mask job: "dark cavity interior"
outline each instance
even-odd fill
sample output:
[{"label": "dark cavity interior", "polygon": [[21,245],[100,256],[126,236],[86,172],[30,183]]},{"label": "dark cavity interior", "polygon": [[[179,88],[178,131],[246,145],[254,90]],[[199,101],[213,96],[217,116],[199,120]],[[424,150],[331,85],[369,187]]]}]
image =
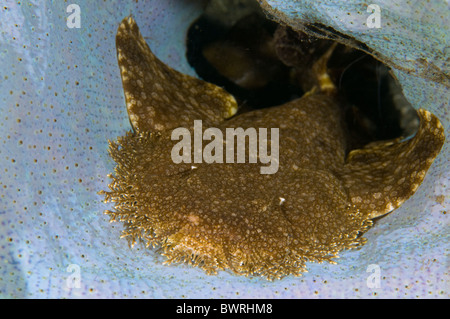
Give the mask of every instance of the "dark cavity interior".
[{"label": "dark cavity interior", "polygon": [[[211,0],[207,6],[204,14],[191,25],[187,35],[187,60],[201,79],[221,86],[235,96],[240,106],[240,112],[279,105],[300,97],[311,89],[314,85],[311,80],[314,76],[313,64],[334,44],[331,40],[318,39],[278,24],[266,18],[255,1],[234,1],[226,7],[220,5],[219,0]],[[415,111],[403,95],[401,88],[387,66],[362,51],[338,44],[327,64],[327,71],[338,90],[337,98],[342,99],[347,125],[352,137],[352,148],[359,148],[372,141],[411,136],[417,130],[418,119]]]}]

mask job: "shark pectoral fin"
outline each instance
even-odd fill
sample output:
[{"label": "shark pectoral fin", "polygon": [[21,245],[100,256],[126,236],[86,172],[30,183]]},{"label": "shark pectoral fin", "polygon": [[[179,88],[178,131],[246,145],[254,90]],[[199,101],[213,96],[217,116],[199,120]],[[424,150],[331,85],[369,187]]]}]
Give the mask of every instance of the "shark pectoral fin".
[{"label": "shark pectoral fin", "polygon": [[346,162],[344,172],[342,177],[347,188],[353,204],[360,209],[369,213],[370,218],[379,217],[397,208],[411,196],[413,195],[423,180],[427,171],[443,146],[445,138],[443,127],[435,116],[426,110],[420,109],[418,113],[420,120],[420,126],[415,136],[408,140],[401,142],[397,140],[369,144],[366,148],[350,152]]},{"label": "shark pectoral fin", "polygon": [[127,17],[121,23],[118,29],[116,37],[117,56],[121,74],[128,113],[132,125],[135,131],[161,131],[182,126],[187,127],[192,126],[194,120],[203,120],[209,123],[218,123],[236,113],[237,109],[237,104],[234,97],[221,88],[193,77],[181,73],[169,67],[159,60],[151,51],[140,32],[136,23],[132,17]]}]

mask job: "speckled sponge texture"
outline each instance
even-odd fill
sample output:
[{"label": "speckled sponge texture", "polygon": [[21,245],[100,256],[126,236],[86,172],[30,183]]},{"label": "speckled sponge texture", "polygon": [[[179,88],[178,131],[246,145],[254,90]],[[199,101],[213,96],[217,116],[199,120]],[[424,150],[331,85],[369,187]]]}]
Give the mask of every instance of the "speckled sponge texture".
[{"label": "speckled sponge texture", "polygon": [[[7,298],[328,298],[376,297],[385,298],[448,298],[448,208],[450,202],[449,138],[414,196],[395,212],[381,219],[364,236],[369,240],[361,249],[343,252],[335,264],[308,264],[309,272],[300,277],[288,277],[271,282],[261,278],[245,278],[222,271],[210,277],[200,269],[184,265],[163,266],[164,257],[137,244],[132,250],[124,239],[119,239],[122,227],[119,223],[110,223],[103,211],[111,208],[97,192],[106,189],[115,164],[108,155],[108,140],[125,134],[130,128],[115,50],[115,37],[118,25],[124,17],[132,14],[153,51],[162,61],[181,72],[195,76],[185,60],[185,36],[188,26],[201,12],[203,3],[199,1],[98,1],[79,0],[81,28],[67,28],[67,3],[62,1],[6,1],[0,6],[0,106],[1,110],[0,137],[0,297]],[[284,5],[278,11],[296,12],[296,18],[313,19],[358,39],[400,67],[394,71],[413,107],[430,110],[439,118],[448,134],[449,125],[448,102],[448,82],[430,80],[427,71],[406,72],[407,62],[425,57],[441,70],[448,70],[449,38],[448,4],[442,1],[425,4],[401,0],[396,7],[378,1],[382,11],[382,26],[375,37],[373,29],[367,33],[357,22],[343,23],[348,15],[368,16],[361,1],[347,1],[345,6],[329,1],[302,1],[301,9],[286,1],[269,1],[270,5]],[[379,285],[370,279],[378,273],[380,277]],[[384,37],[391,39],[388,46]]]}]

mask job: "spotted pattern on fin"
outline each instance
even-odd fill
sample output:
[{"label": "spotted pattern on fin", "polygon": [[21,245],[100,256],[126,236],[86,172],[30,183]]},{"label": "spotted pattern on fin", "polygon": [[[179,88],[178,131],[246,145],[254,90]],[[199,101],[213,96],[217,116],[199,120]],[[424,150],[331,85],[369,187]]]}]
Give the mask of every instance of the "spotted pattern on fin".
[{"label": "spotted pattern on fin", "polygon": [[237,104],[233,96],[229,94],[221,88],[211,84],[181,73],[167,66],[155,57],[146,43],[133,18],[129,17],[122,21],[118,29],[116,39],[117,55],[124,89],[127,108],[131,124],[136,131],[158,131],[181,126],[187,127],[192,124],[191,120],[192,116],[211,124],[217,123],[235,114],[237,110]]},{"label": "spotted pattern on fin", "polygon": [[379,217],[397,208],[402,204],[418,189],[434,159],[438,154],[445,140],[444,130],[438,119],[431,113],[423,109],[419,109],[420,126],[415,136],[408,140],[401,142],[397,140],[373,143],[368,145],[363,149],[355,150],[350,153],[341,175],[352,199],[352,203],[362,209],[370,212],[370,218]]}]

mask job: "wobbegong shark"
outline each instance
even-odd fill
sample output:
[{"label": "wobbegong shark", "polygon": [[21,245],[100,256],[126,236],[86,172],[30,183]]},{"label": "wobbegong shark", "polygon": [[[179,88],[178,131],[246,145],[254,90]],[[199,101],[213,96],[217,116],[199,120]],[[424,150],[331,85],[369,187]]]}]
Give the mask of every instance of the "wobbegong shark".
[{"label": "wobbegong shark", "polygon": [[[321,81],[322,85],[301,97],[281,105],[239,114],[236,99],[222,88],[194,77],[182,74],[161,62],[153,53],[145,41],[132,17],[127,17],[120,24],[116,38],[117,55],[128,113],[132,131],[110,143],[110,155],[117,164],[108,191],[102,191],[106,202],[114,202],[114,209],[105,211],[112,220],[124,223],[123,236],[133,245],[139,242],[159,250],[167,259],[167,264],[184,262],[201,268],[211,275],[220,270],[229,270],[240,275],[264,277],[271,280],[290,275],[300,275],[307,270],[306,262],[334,262],[340,251],[362,246],[366,241],[362,235],[372,224],[373,219],[388,214],[404,203],[418,188],[444,143],[444,130],[438,119],[431,113],[422,109],[417,110],[420,121],[418,132],[410,139],[399,139],[371,143],[360,149],[348,151],[348,136],[339,102],[329,81]],[[171,150],[176,142],[171,139],[173,130],[183,126],[192,132],[194,120],[202,120],[203,127],[217,127],[225,134],[227,128],[250,128],[254,127],[279,128],[279,169],[275,174],[261,175],[259,163],[174,163],[171,157]]]}]

